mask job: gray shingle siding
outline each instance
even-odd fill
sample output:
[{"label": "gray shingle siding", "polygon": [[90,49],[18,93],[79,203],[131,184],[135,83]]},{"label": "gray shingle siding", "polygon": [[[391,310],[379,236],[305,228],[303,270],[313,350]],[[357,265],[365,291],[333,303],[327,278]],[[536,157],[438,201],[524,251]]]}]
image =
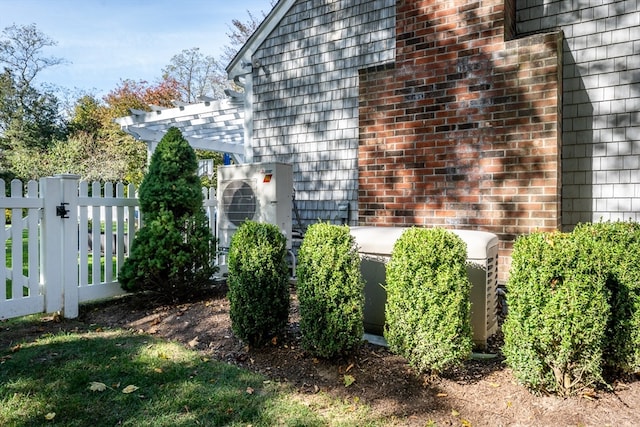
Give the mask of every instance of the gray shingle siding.
[{"label": "gray shingle siding", "polygon": [[349,223],[355,226],[357,219],[358,175],[357,168],[358,133],[358,69],[393,62],[395,57],[395,0],[360,1],[356,0],[326,1],[309,0],[296,2],[277,27],[252,57],[261,65],[254,70],[253,139],[253,162],[283,161],[293,163],[296,200],[303,222],[310,223],[319,219],[336,221],[337,202],[349,201],[351,213]]},{"label": "gray shingle siding", "polygon": [[606,220],[640,220],[640,1],[572,0],[547,1],[537,0],[517,1],[518,34],[560,28],[565,33],[563,89],[563,224],[567,229],[579,222]]}]

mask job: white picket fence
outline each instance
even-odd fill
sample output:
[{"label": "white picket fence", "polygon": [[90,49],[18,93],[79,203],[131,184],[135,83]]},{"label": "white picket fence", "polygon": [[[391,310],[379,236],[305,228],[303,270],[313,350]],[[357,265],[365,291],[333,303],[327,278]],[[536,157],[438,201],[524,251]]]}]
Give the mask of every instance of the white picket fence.
[{"label": "white picket fence", "polygon": [[[20,180],[10,182],[10,196],[6,197],[5,182],[0,179],[0,211],[11,213],[10,225],[3,214],[0,235],[0,320],[29,314],[61,312],[64,317],[73,318],[78,316],[80,303],[113,297],[124,293],[119,284],[117,274],[127,255],[137,229],[143,224],[135,187],[131,185],[93,182],[89,196],[89,184],[75,175],[58,175],[28,182],[26,188]],[[204,206],[210,219],[210,227],[215,234],[215,213],[216,201],[213,189],[203,189]],[[7,257],[8,245],[12,248]]]}]

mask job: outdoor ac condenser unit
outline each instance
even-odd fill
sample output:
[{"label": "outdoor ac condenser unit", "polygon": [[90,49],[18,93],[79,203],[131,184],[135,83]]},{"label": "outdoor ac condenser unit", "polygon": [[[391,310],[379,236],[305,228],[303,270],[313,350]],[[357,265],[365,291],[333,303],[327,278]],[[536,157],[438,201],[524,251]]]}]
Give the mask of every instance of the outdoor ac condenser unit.
[{"label": "outdoor ac condenser unit", "polygon": [[[488,338],[496,332],[498,327],[497,314],[498,244],[497,236],[488,232],[464,230],[450,230],[461,238],[467,244],[467,274],[472,287],[470,293],[472,338],[476,347],[486,348]],[[385,321],[386,292],[384,288],[386,281],[386,264],[390,258],[394,244],[407,228],[401,227],[351,227],[351,233],[355,239],[361,259],[361,271],[365,284],[364,328],[367,333],[374,335],[382,335]]]},{"label": "outdoor ac condenser unit", "polygon": [[287,248],[291,250],[291,241],[293,194],[292,165],[283,163],[255,163],[224,166],[218,168],[218,177],[217,197],[219,202],[217,215],[219,246],[223,248],[228,248],[233,234],[242,223],[247,220],[273,224],[279,227],[287,239]]}]

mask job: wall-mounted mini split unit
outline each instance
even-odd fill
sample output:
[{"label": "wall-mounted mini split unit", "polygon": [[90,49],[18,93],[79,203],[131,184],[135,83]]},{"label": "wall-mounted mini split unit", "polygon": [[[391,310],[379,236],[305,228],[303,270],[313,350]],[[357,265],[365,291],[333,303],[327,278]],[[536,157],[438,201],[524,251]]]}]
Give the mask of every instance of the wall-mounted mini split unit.
[{"label": "wall-mounted mini split unit", "polygon": [[255,163],[224,166],[218,167],[218,185],[217,189],[218,207],[218,229],[219,247],[228,249],[233,234],[242,223],[249,220],[277,225],[287,239],[287,248],[291,249],[292,244],[291,240],[293,197],[292,165],[283,163]]}]

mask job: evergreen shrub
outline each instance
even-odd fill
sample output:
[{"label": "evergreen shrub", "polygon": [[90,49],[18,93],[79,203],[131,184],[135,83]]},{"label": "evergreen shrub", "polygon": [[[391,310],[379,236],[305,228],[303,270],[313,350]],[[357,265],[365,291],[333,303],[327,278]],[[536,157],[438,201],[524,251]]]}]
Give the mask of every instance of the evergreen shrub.
[{"label": "evergreen shrub", "polygon": [[605,352],[605,370],[612,375],[640,372],[640,224],[633,222],[601,222],[592,224],[581,224],[576,227],[573,233],[579,241],[594,240],[593,244],[583,246],[594,248],[591,252],[584,254],[593,269],[597,269],[606,277],[606,283],[610,296],[609,303],[611,307],[610,317],[606,335],[607,337]]},{"label": "evergreen shrub", "polygon": [[215,263],[215,243],[203,205],[203,197],[197,172],[198,166],[194,151],[177,128],[170,128],[159,143],[151,158],[148,172],[145,176],[139,190],[140,208],[144,224],[136,233],[129,256],[125,261],[119,273],[118,279],[123,289],[132,292],[152,292],[157,299],[173,302],[197,296],[205,288],[211,285],[211,278],[217,270]]},{"label": "evergreen shrub", "polygon": [[503,352],[516,377],[525,385],[534,391],[555,393],[561,395],[573,394],[584,388],[603,384],[617,375],[637,372],[640,366],[640,226],[636,223],[618,222],[614,223],[580,224],[570,233],[536,233],[518,238],[515,242],[507,296],[509,312],[503,326],[504,338]]},{"label": "evergreen shrub", "polygon": [[288,321],[290,299],[289,276],[287,261],[286,239],[276,225],[246,221],[236,230],[231,239],[228,260],[228,296],[230,303],[230,316],[234,333],[247,344],[255,346],[263,345],[283,331]]},{"label": "evergreen shrub", "polygon": [[609,295],[606,285],[606,278],[585,254],[595,251],[592,239],[576,239],[574,234],[557,233],[536,233],[518,238],[515,242],[507,295],[508,315],[503,325],[504,341],[503,352],[517,379],[532,391],[568,395],[586,387],[591,387],[603,383],[602,368],[604,344],[609,316]]},{"label": "evergreen shrub", "polygon": [[327,358],[349,353],[357,349],[362,342],[363,328],[364,283],[360,271],[360,260],[355,242],[347,226],[339,226],[326,223],[317,223],[310,226],[306,232],[298,255],[297,278],[297,291],[300,307],[300,327],[302,335],[302,346],[312,354]]},{"label": "evergreen shrub", "polygon": [[410,228],[404,232],[394,245],[390,260],[386,267],[386,288],[387,294],[385,336],[391,350],[405,357],[413,367],[422,372],[438,373],[459,364],[470,356],[472,348],[470,317],[470,284],[466,270],[466,243],[455,234],[440,228]]}]

